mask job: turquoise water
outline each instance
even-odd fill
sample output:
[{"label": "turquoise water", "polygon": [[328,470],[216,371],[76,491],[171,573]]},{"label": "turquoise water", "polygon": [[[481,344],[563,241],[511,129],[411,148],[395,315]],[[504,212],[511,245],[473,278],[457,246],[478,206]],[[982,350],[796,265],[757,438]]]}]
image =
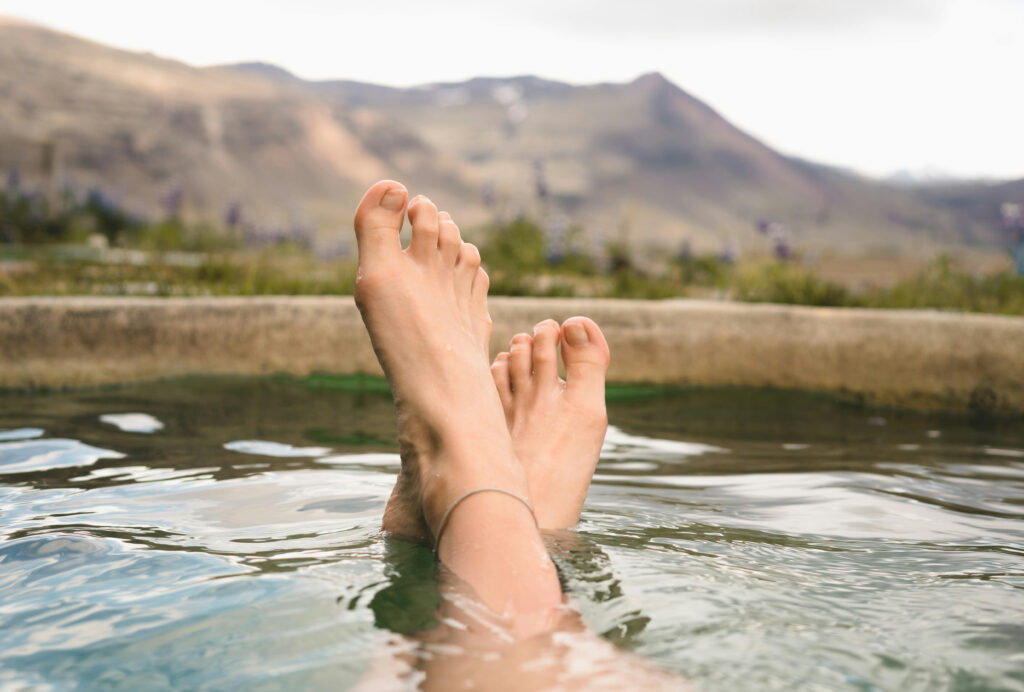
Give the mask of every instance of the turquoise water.
[{"label": "turquoise water", "polygon": [[[664,392],[617,390],[610,394],[611,430],[577,535],[551,542],[566,585],[592,629],[711,690],[820,689],[855,690],[1024,690],[1024,423],[865,410],[813,396],[741,390]],[[430,551],[379,536],[380,516],[397,467],[390,400],[379,384],[321,379],[311,381],[199,379],[90,392],[0,396],[0,689],[343,689],[356,681],[385,642],[430,624],[437,599]]]}]

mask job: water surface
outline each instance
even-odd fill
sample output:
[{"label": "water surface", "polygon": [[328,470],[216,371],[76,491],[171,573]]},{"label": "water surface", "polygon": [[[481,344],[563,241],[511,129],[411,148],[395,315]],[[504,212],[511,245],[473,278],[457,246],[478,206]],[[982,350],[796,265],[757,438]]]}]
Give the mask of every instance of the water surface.
[{"label": "water surface", "polygon": [[[858,408],[811,395],[746,390],[636,391],[610,392],[611,429],[579,529],[573,537],[550,537],[564,581],[593,629],[707,689],[972,690],[1024,689],[1024,432],[1021,421],[983,421]],[[431,625],[437,599],[430,551],[379,536],[380,518],[397,466],[390,397],[379,382],[314,378],[306,381],[219,378],[175,381],[89,392],[0,396],[0,687],[70,689],[342,689],[357,681],[384,640]]]}]

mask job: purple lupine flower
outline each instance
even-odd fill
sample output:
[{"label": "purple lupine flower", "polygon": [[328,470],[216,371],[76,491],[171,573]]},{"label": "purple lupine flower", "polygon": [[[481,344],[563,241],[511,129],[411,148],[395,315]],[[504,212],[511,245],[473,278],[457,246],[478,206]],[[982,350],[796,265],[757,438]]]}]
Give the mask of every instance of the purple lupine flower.
[{"label": "purple lupine flower", "polygon": [[162,199],[161,202],[166,214],[170,218],[176,218],[180,213],[183,205],[184,197],[184,191],[181,186],[175,184]]},{"label": "purple lupine flower", "polygon": [[536,194],[538,198],[543,200],[548,198],[549,192],[546,176],[544,160],[539,157],[534,159],[533,164],[534,178]]},{"label": "purple lupine flower", "polygon": [[793,250],[789,242],[788,236],[784,235],[778,235],[774,241],[774,248],[773,248],[775,256],[778,260],[787,261],[793,258]]},{"label": "purple lupine flower", "polygon": [[759,220],[756,225],[758,232],[767,237],[772,243],[773,253],[777,260],[787,261],[793,258],[794,254],[794,250],[791,243],[789,230],[784,224],[774,221]]},{"label": "purple lupine flower", "polygon": [[225,224],[227,228],[233,230],[238,227],[242,219],[242,211],[240,202],[234,200],[228,207],[225,214]]}]

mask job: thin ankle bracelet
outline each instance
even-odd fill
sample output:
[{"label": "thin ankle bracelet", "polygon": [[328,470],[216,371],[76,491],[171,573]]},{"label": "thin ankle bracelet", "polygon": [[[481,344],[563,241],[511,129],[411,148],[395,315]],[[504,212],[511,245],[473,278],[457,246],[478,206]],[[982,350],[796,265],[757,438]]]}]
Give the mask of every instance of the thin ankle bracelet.
[{"label": "thin ankle bracelet", "polygon": [[434,549],[436,553],[444,530],[453,511],[462,501],[475,494],[488,491],[501,493],[509,496],[523,503],[529,510],[536,524],[537,523],[535,511],[529,501],[523,497],[506,489],[495,487],[481,487],[464,493],[453,501],[444,513],[439,523],[434,542]]}]

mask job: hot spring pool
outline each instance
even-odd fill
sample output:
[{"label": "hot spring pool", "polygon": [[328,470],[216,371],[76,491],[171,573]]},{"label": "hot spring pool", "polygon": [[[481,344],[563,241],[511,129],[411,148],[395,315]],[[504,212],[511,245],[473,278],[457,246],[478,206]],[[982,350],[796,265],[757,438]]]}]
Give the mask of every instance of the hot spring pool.
[{"label": "hot spring pool", "polygon": [[[1020,421],[972,422],[964,418],[866,410],[807,395],[740,390],[662,392],[622,389],[610,392],[611,429],[578,533],[553,545],[564,581],[592,629],[711,690],[819,689],[954,690],[1024,689],[1024,424]],[[390,397],[380,382],[315,378],[308,381],[218,378],[174,381],[100,391],[0,397],[0,689],[343,689],[358,680],[381,641],[429,624],[436,597],[430,551],[379,536],[380,517],[397,465]]]}]

